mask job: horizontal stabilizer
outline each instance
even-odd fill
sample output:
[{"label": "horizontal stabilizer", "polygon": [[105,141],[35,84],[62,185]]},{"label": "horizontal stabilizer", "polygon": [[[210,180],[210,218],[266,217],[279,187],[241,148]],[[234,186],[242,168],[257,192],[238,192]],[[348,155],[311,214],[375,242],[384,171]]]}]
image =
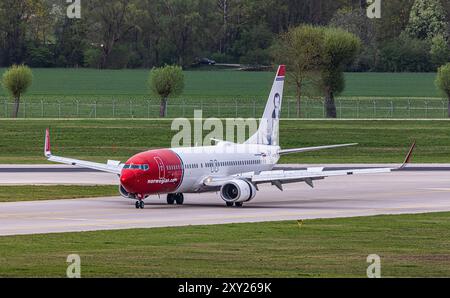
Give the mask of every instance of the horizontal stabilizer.
[{"label": "horizontal stabilizer", "polygon": [[281,150],[279,151],[279,155],[283,155],[287,154],[298,153],[314,151],[322,150],[327,149],[331,149],[336,148],[354,146],[359,144],[356,143],[352,143],[350,144],[330,145],[329,146],[309,147],[302,148],[290,149]]}]

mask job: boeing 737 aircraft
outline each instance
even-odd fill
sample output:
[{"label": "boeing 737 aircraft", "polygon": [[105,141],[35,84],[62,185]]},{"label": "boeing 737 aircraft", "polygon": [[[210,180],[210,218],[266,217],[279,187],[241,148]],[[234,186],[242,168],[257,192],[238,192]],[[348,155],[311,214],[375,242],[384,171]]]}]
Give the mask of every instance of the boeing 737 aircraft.
[{"label": "boeing 737 aircraft", "polygon": [[348,144],[292,149],[281,149],[278,140],[280,113],[281,109],[286,68],[283,64],[278,69],[258,130],[245,142],[241,144],[218,140],[214,146],[162,149],[152,150],[140,153],[132,157],[125,163],[117,161],[109,161],[105,164],[55,156],[51,154],[49,130],[46,130],[45,143],[45,155],[49,161],[92,169],[119,175],[120,179],[119,191],[122,196],[128,199],[136,200],[136,208],[144,208],[144,200],[151,195],[167,195],[167,204],[183,204],[184,200],[183,193],[219,192],[221,199],[229,206],[235,206],[239,207],[255,198],[259,184],[269,183],[283,191],[283,184],[298,182],[304,182],[313,188],[313,181],[335,176],[382,173],[387,173],[404,167],[409,162],[415,143],[411,147],[402,166],[398,168],[384,168],[333,170],[327,170],[317,167],[304,170],[292,170],[286,171],[272,170],[282,155],[357,145]]}]

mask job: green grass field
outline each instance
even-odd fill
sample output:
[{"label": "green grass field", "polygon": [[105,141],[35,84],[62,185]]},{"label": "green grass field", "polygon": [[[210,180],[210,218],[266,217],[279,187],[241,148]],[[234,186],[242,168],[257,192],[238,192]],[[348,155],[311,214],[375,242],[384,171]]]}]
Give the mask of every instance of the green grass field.
[{"label": "green grass field", "polygon": [[[316,121],[283,120],[280,129],[282,148],[289,148],[358,142],[360,146],[291,155],[282,158],[281,163],[400,163],[413,139],[417,139],[417,148],[413,157],[413,162],[430,163],[450,163],[450,122],[446,121]],[[0,120],[0,163],[46,163],[43,153],[44,131],[49,126],[51,130],[52,147],[54,154],[70,157],[104,162],[108,159],[126,160],[136,153],[150,149],[170,147],[172,138],[176,132],[170,130],[171,120],[58,120]]]},{"label": "green grass field", "polygon": [[34,201],[41,200],[73,199],[78,198],[91,197],[114,196],[118,195],[118,191],[117,186],[106,186],[102,185],[92,186],[53,185],[43,186],[30,185],[22,186],[8,186],[0,185],[0,202]]},{"label": "green grass field", "polygon": [[184,227],[74,233],[0,237],[0,277],[65,277],[67,266],[66,259],[69,254],[79,254],[81,259],[81,277],[285,277],[365,277],[368,264],[365,260],[369,254],[378,254],[381,258],[381,277],[450,277],[450,213],[432,213],[430,214],[383,216],[337,219],[306,220],[300,229],[296,221]]},{"label": "green grass field", "polygon": [[[154,95],[150,94],[147,82],[150,70],[104,70],[82,69],[34,69],[34,83],[28,93],[23,96],[19,114],[20,118],[153,118],[159,116],[159,101]],[[438,92],[434,84],[435,73],[346,73],[347,87],[337,100],[337,117],[350,119],[371,118],[447,118],[447,103]],[[274,72],[243,72],[231,70],[218,71],[185,71],[186,80],[184,93],[179,97],[170,99],[167,112],[170,117],[193,117],[194,110],[202,109],[204,117],[250,117],[259,118],[263,111],[273,78]],[[323,106],[323,96],[312,90],[307,84],[304,88],[301,118],[325,118]],[[295,118],[297,114],[293,86],[287,83],[282,113],[282,118]],[[0,88],[0,118],[10,118],[13,107],[12,101],[7,99],[5,91]]]},{"label": "green grass field", "polygon": [[[105,99],[109,100],[154,98],[149,92],[147,81],[149,74],[149,70],[104,70],[82,69],[34,69],[34,83],[28,94],[24,98],[28,100],[71,100],[75,99],[91,101]],[[210,99],[253,99],[265,101],[272,83],[274,72],[242,72],[229,70],[221,71],[185,71],[185,91],[181,97],[187,100]],[[346,73],[347,88],[341,97],[423,97],[430,98],[441,97],[434,85],[435,73]],[[289,87],[286,96],[293,96],[294,92]],[[0,96],[5,95],[5,91],[0,89]],[[5,70],[0,69],[0,76]]]}]

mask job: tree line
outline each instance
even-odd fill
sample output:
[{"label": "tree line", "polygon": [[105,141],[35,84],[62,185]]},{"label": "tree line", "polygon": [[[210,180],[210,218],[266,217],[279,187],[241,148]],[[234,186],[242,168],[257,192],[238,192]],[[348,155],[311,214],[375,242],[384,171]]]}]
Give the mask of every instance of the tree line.
[{"label": "tree line", "polygon": [[238,63],[252,65],[269,65],[274,62],[274,49],[279,45],[279,36],[302,24],[339,27],[358,36],[362,42],[361,50],[353,63],[346,66],[346,70],[357,71],[433,71],[449,60],[449,29],[450,2],[445,0],[382,0],[381,19],[369,19],[366,15],[366,0],[115,0],[81,0],[81,19],[71,19],[66,16],[67,4],[65,0],[1,0],[0,5],[0,66],[9,66],[15,64],[26,64],[33,67],[82,67],[119,69],[124,68],[148,68],[175,64],[188,67],[194,64],[198,58],[207,57],[221,63]]}]

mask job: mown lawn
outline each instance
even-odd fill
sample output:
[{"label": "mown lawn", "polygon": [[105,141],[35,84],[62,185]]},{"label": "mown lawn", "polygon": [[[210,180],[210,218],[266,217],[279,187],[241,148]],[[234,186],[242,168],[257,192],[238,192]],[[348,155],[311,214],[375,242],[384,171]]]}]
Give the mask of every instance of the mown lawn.
[{"label": "mown lawn", "polygon": [[295,221],[147,229],[0,237],[0,277],[65,277],[67,266],[66,259],[69,254],[79,254],[81,258],[81,277],[296,277],[366,277],[367,255],[376,254],[381,257],[381,277],[450,277],[450,213],[432,213],[430,214],[383,216],[336,219],[306,220],[301,227]]},{"label": "mown lawn", "polygon": [[[26,100],[71,100],[75,99],[92,101],[106,99],[130,100],[141,98],[155,98],[149,93],[148,82],[149,70],[106,70],[84,69],[34,69],[34,84],[24,98]],[[185,71],[185,90],[181,97],[187,100],[208,99],[212,100],[221,99],[255,99],[265,101],[269,92],[275,72],[245,72],[228,70],[220,71]],[[435,73],[346,73],[346,80],[347,85],[342,97],[424,97],[431,98],[440,96],[434,84]],[[294,90],[287,88],[286,96],[294,96]],[[5,91],[0,88],[0,96],[5,95]],[[5,70],[0,69],[0,76]]]},{"label": "mown lawn", "polygon": [[[413,140],[417,139],[417,148],[413,157],[413,162],[428,163],[450,163],[450,121],[299,121],[281,120],[281,148],[291,148],[356,142],[361,145],[354,147],[299,154],[288,155],[282,158],[281,163],[400,163]],[[44,134],[45,128],[50,127],[51,131],[52,147],[54,154],[70,157],[105,162],[108,158],[125,161],[134,154],[146,150],[171,146],[171,140],[177,131],[171,131],[171,120],[63,120],[59,121],[49,120],[0,120],[0,163],[44,163],[43,150]]]},{"label": "mown lawn", "polygon": [[0,185],[0,202],[34,201],[41,200],[73,199],[77,198],[110,196],[114,196],[118,195],[118,190],[117,186],[112,186],[98,185],[94,186],[50,185],[32,185],[10,186]]}]

